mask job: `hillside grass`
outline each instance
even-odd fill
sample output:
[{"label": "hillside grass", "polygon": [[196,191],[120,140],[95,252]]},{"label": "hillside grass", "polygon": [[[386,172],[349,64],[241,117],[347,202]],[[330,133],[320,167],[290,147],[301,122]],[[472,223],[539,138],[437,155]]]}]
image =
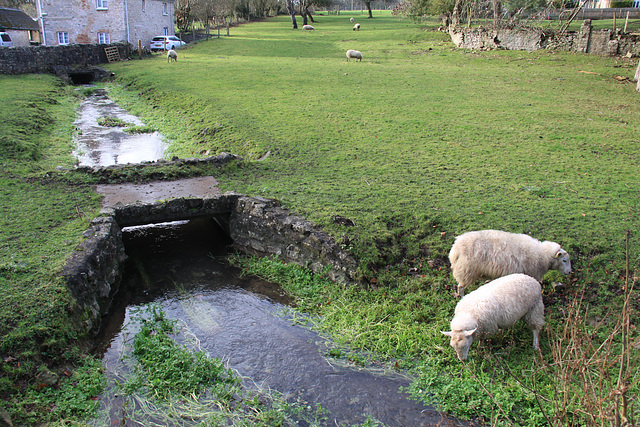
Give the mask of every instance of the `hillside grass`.
[{"label": "hillside grass", "polygon": [[[558,423],[588,424],[583,397],[615,390],[621,343],[616,325],[625,288],[625,233],[631,229],[629,284],[636,280],[640,257],[638,235],[640,102],[631,82],[618,82],[617,76],[633,77],[637,61],[558,52],[475,52],[455,49],[445,34],[434,31],[439,22],[417,24],[375,11],[373,21],[357,13],[316,17],[315,32],[292,31],[288,16],[231,28],[231,36],[207,41],[179,51],[178,63],[167,63],[165,55],[108,65],[117,77],[109,87],[112,97],[172,140],[170,156],[206,156],[225,151],[244,156],[245,160],[216,174],[222,190],[274,198],[323,227],[357,258],[362,286],[343,288],[307,272],[268,260],[244,260],[247,270],[281,282],[301,298],[300,308],[320,315],[320,327],[340,343],[414,370],[413,395],[458,415],[518,425],[544,425],[550,418]],[[0,349],[2,373],[0,381],[1,404],[17,424],[79,416],[68,403],[62,415],[38,395],[35,373],[45,363],[82,364],[74,343],[80,328],[73,320],[73,300],[56,275],[100,207],[89,180],[57,172],[54,167],[73,165],[71,150],[76,93],[49,76],[0,76],[0,120],[1,262]],[[571,255],[575,272],[568,279],[551,272],[544,280],[547,326],[542,338],[542,357],[531,352],[531,334],[521,325],[471,349],[469,364],[460,364],[440,331],[447,329],[455,306],[455,283],[445,263],[455,235],[480,228],[498,228],[559,242]],[[573,324],[582,335],[576,346],[588,350],[614,336],[604,356],[596,351],[576,359],[602,362],[598,367],[582,364],[604,387],[592,394],[584,377],[567,376],[559,383],[564,361],[554,358],[558,346],[569,346],[562,329]],[[638,350],[630,351],[629,393],[637,421]],[[638,346],[638,290],[631,298],[631,342]],[[363,62],[347,62],[344,52],[351,47],[363,51]],[[353,219],[355,228],[333,223],[335,214]],[[351,31],[350,15],[363,24],[360,32]],[[577,300],[581,323],[571,316]],[[88,404],[92,394],[79,396]]]},{"label": "hillside grass", "polygon": [[[293,31],[287,16],[233,28],[230,36],[201,43],[179,51],[178,63],[167,64],[165,57],[110,65],[117,78],[109,87],[114,98],[172,139],[171,153],[181,156],[209,155],[224,151],[242,155],[246,160],[217,178],[222,189],[282,200],[285,206],[322,226],[358,259],[363,288],[327,291],[317,310],[336,338],[360,349],[416,362],[419,375],[412,389],[417,396],[462,416],[526,425],[542,425],[549,421],[587,423],[580,411],[587,381],[566,377],[569,383],[557,384],[561,361],[550,359],[575,300],[581,302],[576,330],[603,341],[613,333],[610,362],[615,365],[621,347],[615,326],[625,288],[625,233],[630,230],[631,285],[640,261],[638,226],[640,104],[633,85],[615,77],[633,77],[638,60],[599,57],[565,52],[473,51],[455,49],[445,34],[435,31],[438,22],[417,24],[378,13],[372,21],[354,13],[363,28],[353,32],[349,12],[338,16],[316,16],[315,32]],[[496,338],[490,346],[472,347],[470,364],[460,364],[439,331],[447,329],[456,302],[452,295],[455,283],[445,263],[455,236],[470,229],[497,228],[558,242],[571,253],[574,272],[568,279],[552,271],[544,281],[548,324],[541,360],[530,350],[530,334],[523,325]],[[344,53],[348,48],[363,51],[363,62],[347,62]],[[610,379],[615,368],[604,364],[588,371]],[[638,325],[638,291],[631,298],[632,325]],[[353,219],[356,227],[349,228],[333,222],[335,214]],[[537,406],[544,398],[560,404],[545,406],[550,418]],[[629,378],[635,402],[638,377]],[[260,265],[253,272],[268,274],[269,266]],[[638,351],[632,351],[632,367],[638,364]]]}]

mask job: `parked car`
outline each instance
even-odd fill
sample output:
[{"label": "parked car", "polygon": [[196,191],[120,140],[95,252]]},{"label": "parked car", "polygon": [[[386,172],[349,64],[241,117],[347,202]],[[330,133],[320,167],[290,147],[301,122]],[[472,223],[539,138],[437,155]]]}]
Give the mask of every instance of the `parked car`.
[{"label": "parked car", "polygon": [[4,32],[0,32],[0,46],[8,47],[12,47],[13,45],[11,38],[8,33]]},{"label": "parked car", "polygon": [[175,49],[182,46],[187,44],[174,35],[172,36],[168,35],[166,36],[159,36],[153,37],[151,41],[150,46],[151,51]]}]

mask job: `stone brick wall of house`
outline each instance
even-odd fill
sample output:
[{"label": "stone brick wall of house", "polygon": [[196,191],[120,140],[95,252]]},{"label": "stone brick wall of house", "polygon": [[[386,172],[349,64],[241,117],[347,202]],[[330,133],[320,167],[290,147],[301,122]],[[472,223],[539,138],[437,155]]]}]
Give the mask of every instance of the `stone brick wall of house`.
[{"label": "stone brick wall of house", "polygon": [[47,15],[43,18],[46,43],[49,46],[59,45],[58,33],[68,33],[70,44],[83,44],[98,43],[98,32],[109,32],[111,43],[126,40],[126,32],[123,24],[124,10],[123,1],[108,1],[108,8],[104,10],[98,10],[96,0],[71,0],[69,1],[43,1],[42,10]]},{"label": "stone brick wall of house", "polygon": [[162,35],[166,26],[168,34],[174,34],[174,0],[108,0],[106,9],[98,8],[98,0],[79,0],[57,1],[42,0],[42,12],[46,13],[43,19],[46,45],[54,46],[59,44],[58,34],[62,32],[68,33],[69,44],[90,44],[99,42],[98,33],[109,33],[110,43],[123,42],[129,42],[136,48],[139,39],[148,48],[151,38],[157,35]]},{"label": "stone brick wall of house", "polygon": [[[165,34],[165,27],[169,35],[175,34],[174,17],[174,2],[164,0],[137,0],[133,1],[129,0],[128,11],[130,25],[129,28],[129,42],[137,49],[139,39],[144,47],[149,48],[150,42],[153,37]],[[166,4],[166,14],[163,13],[164,4]]]}]

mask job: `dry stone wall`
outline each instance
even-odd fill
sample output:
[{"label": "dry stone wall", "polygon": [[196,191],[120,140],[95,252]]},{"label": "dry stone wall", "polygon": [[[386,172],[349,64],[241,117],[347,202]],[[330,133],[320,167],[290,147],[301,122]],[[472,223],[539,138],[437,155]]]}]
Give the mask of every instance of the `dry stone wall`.
[{"label": "dry stone wall", "polygon": [[550,30],[514,28],[464,28],[457,26],[450,26],[448,30],[452,40],[458,48],[488,50],[499,49],[533,51],[547,48],[608,56],[625,55],[640,56],[640,35],[623,34],[609,30],[594,30],[589,20],[585,20],[578,32],[559,35]]},{"label": "dry stone wall", "polygon": [[234,193],[227,193],[221,196],[209,198],[179,198],[147,204],[119,205],[103,209],[101,216],[93,220],[89,229],[84,233],[85,239],[67,262],[62,273],[77,303],[78,312],[86,323],[87,332],[95,333],[99,330],[101,317],[105,314],[120,283],[123,263],[126,258],[122,241],[121,227],[186,219],[205,216],[213,217],[228,232],[237,248],[248,253],[279,256],[284,261],[306,266],[316,272],[323,272],[336,282],[351,284],[356,282],[356,261],[339,247],[333,238],[305,219],[286,210],[276,200],[250,197]]},{"label": "dry stone wall", "polygon": [[104,47],[114,46],[118,48],[121,59],[129,56],[129,45],[124,43],[116,43],[111,45],[97,44],[79,44],[55,46],[37,46],[4,48],[0,49],[0,74],[20,74],[45,73],[58,74],[62,71],[77,69],[84,69],[108,62]]}]

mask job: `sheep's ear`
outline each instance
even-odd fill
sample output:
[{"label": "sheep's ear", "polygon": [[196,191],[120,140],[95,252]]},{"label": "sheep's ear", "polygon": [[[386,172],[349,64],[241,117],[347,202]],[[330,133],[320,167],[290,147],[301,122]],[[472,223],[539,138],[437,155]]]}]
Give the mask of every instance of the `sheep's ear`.
[{"label": "sheep's ear", "polygon": [[464,331],[463,334],[466,338],[467,337],[473,335],[473,333],[478,329],[476,328],[472,329],[474,330]]},{"label": "sheep's ear", "polygon": [[556,259],[563,255],[562,252],[562,250],[558,251],[555,255],[555,257]]},{"label": "sheep's ear", "polygon": [[452,336],[452,332],[450,331],[441,331],[441,332],[443,335],[451,337]]}]

